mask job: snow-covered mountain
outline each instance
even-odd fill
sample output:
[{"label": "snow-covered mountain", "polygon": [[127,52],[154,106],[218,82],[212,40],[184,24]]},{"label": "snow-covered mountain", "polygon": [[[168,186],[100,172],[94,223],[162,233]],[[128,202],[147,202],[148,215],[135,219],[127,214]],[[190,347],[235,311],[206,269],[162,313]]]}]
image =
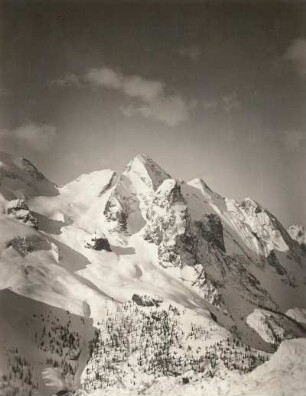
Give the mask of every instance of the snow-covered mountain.
[{"label": "snow-covered mountain", "polygon": [[[62,187],[57,186],[42,175],[29,161],[0,153],[0,259],[1,311],[0,344],[3,352],[0,358],[0,391],[5,395],[50,395],[57,392],[89,395],[181,394],[185,391],[210,395],[262,394],[257,374],[261,376],[263,362],[277,396],[285,389],[286,394],[304,394],[306,388],[288,380],[282,391],[277,384],[277,372],[282,352],[288,354],[299,381],[306,364],[299,351],[306,348],[305,306],[306,296],[306,258],[304,229],[294,225],[287,231],[274,215],[249,197],[240,202],[222,196],[211,190],[203,180],[197,179],[187,182],[174,179],[147,155],[137,155],[120,174],[106,169],[83,175]],[[262,393],[268,388],[263,383]],[[269,360],[280,344],[277,353]],[[241,392],[237,386],[240,380]]]}]

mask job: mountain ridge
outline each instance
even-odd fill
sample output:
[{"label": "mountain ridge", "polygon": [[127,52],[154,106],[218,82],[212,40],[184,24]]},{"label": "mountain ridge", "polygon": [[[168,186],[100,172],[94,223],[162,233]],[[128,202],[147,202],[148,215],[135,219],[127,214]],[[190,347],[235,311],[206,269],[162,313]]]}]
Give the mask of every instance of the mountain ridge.
[{"label": "mountain ridge", "polygon": [[[197,382],[201,376],[197,369],[212,353],[222,370],[252,370],[262,362],[260,355],[273,353],[283,340],[306,336],[306,329],[302,321],[306,298],[306,257],[303,244],[290,235],[276,217],[252,199],[247,198],[240,202],[224,197],[215,192],[200,178],[188,182],[174,179],[148,156],[143,154],[133,157],[121,174],[110,170],[102,170],[83,175],[61,187],[50,182],[29,162],[21,162],[2,155],[2,162],[7,161],[0,169],[0,229],[1,288],[89,319],[98,334],[92,341],[88,365],[82,361],[78,370],[79,382],[73,382],[88,392],[105,387],[116,394],[121,386],[108,370],[104,369],[113,380],[107,382],[95,373],[98,367],[111,364],[98,352],[105,347],[114,360],[116,369],[122,378],[126,377],[132,392],[137,390],[137,381],[133,384],[131,368],[145,379],[145,369],[153,375],[158,368],[155,353],[162,353],[162,375],[166,378],[175,366],[179,377],[190,367]],[[140,310],[139,323],[131,322],[137,340],[137,326],[150,333],[153,344],[148,338],[146,342],[152,354],[150,366],[141,368],[141,357],[144,352],[139,345],[125,344],[126,321]],[[167,344],[164,329],[177,322],[177,338],[171,338],[172,352],[165,356],[161,351]],[[226,348],[235,351],[243,364],[235,366],[233,358],[224,358]],[[118,354],[113,356],[106,343],[109,338],[119,347]],[[190,342],[186,334],[194,334],[194,326],[199,326],[199,341]],[[204,365],[205,375],[220,375],[219,369]],[[141,301],[161,301],[156,305],[142,305]],[[181,345],[184,364],[175,357],[180,350]],[[47,365],[50,375],[55,376],[56,369]],[[243,357],[250,350],[252,364]],[[203,352],[198,352],[199,342],[203,343]],[[155,317],[162,321],[162,328],[157,323]],[[209,349],[214,344],[214,353]],[[195,316],[199,324],[193,323]]]}]

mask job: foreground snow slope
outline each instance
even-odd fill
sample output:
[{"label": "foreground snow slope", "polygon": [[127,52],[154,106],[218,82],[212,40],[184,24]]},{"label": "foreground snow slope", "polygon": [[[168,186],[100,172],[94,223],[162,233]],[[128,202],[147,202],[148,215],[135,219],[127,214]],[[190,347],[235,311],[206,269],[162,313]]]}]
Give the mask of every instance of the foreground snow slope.
[{"label": "foreground snow slope", "polygon": [[304,396],[305,392],[306,352],[306,338],[284,341],[280,346],[278,350],[269,361],[258,367],[250,373],[245,375],[233,374],[228,374],[218,378],[199,380],[195,376],[187,375],[188,383],[182,384],[182,382],[174,377],[157,379],[151,384],[145,383],[142,389],[137,393],[126,390],[113,390],[97,390],[88,394],[91,396],[114,396],[119,394],[123,396],[141,395],[160,396],[164,395],[171,396],[183,396],[187,394],[191,396],[289,396]]},{"label": "foreground snow slope", "polygon": [[7,289],[0,291],[0,315],[1,319],[0,334],[0,378],[3,379],[3,375],[7,376],[7,380],[0,381],[0,395],[13,394],[23,396],[31,394],[36,396],[49,395],[61,390],[67,385],[72,389],[79,389],[79,376],[85,366],[88,354],[88,342],[93,337],[94,331],[91,320],[72,314],[65,310],[22,296]]}]

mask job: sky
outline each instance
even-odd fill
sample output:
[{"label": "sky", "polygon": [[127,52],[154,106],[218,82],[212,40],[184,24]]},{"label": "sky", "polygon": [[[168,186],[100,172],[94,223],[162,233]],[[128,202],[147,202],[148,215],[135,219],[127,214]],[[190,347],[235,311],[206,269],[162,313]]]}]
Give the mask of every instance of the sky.
[{"label": "sky", "polygon": [[273,1],[148,1],[30,1],[0,1],[0,150],[27,157],[54,182],[63,184],[84,173],[99,169],[110,168],[120,172],[135,154],[146,153],[175,178],[191,179],[201,176],[216,192],[237,199],[252,197],[277,216],[285,225],[306,223],[306,3]]}]

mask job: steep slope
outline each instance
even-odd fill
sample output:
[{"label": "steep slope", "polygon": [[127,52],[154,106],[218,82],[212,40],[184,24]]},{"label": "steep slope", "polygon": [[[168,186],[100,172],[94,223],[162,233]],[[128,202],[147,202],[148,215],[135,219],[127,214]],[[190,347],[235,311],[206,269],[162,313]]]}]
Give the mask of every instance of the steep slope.
[{"label": "steep slope", "polygon": [[144,226],[146,213],[154,192],[164,180],[170,177],[167,173],[160,168],[152,159],[144,155],[138,155],[130,161],[125,169],[118,179],[114,188],[111,193],[109,198],[105,205],[104,214],[110,233],[129,235],[138,231]]},{"label": "steep slope", "polygon": [[226,223],[242,237],[244,244],[258,255],[268,256],[272,250],[285,252],[293,248],[294,243],[288,233],[277,219],[268,211],[260,206],[257,202],[249,198],[244,199],[241,203],[232,199],[224,198],[213,192],[201,179],[194,179],[188,184],[200,190],[207,203],[215,210]]},{"label": "steep slope", "polygon": [[[247,343],[258,348],[265,348],[253,330],[254,326],[249,326],[246,320],[256,307],[261,307],[278,312],[281,318],[287,307],[283,307],[283,296],[285,291],[288,304],[304,303],[305,287],[297,281],[292,285],[285,280],[282,272],[280,276],[271,265],[271,261],[263,255],[259,256],[252,250],[247,242],[241,247],[245,239],[245,233],[239,233],[240,242],[237,241],[237,227],[227,220],[229,215],[227,211],[226,200],[214,193],[202,181],[200,194],[195,194],[189,186],[182,185],[174,180],[168,179],[157,190],[151,206],[147,213],[148,222],[143,231],[144,238],[158,246],[158,255],[159,263],[173,275],[187,283],[208,301],[219,309],[215,313],[218,321],[228,328],[234,326],[240,337]],[[275,291],[263,286],[261,280],[273,275]],[[299,327],[293,324],[293,335],[300,336],[304,333]],[[255,216],[255,220],[249,219],[250,224],[257,221],[255,211],[251,210],[249,216]],[[295,263],[295,267],[302,275],[304,267],[299,267],[300,263]],[[280,262],[274,264],[282,268]],[[186,274],[186,267],[190,269]],[[291,244],[295,249],[293,240]],[[222,316],[225,311],[227,316]],[[279,232],[283,232],[281,226]]]},{"label": "steep slope", "polygon": [[59,196],[51,197],[47,197],[42,194],[38,197],[31,199],[31,207],[33,211],[38,213],[39,224],[39,228],[51,234],[60,234],[62,226],[74,225],[77,228],[93,233],[101,230],[101,219],[97,214],[105,204],[105,197],[113,185],[116,174],[110,170],[102,170],[83,175],[62,187],[58,188]]},{"label": "steep slope", "polygon": [[18,158],[6,153],[0,152],[0,194],[2,202],[5,200],[9,200],[13,199],[40,195],[49,196],[54,196],[58,194],[56,185],[50,182],[31,162],[24,158]]}]

